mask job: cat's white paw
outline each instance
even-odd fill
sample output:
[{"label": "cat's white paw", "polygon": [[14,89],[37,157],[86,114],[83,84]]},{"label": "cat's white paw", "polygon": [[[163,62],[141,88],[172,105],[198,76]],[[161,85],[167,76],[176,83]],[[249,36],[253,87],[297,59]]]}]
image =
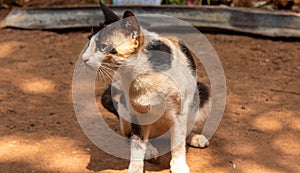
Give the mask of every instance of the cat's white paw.
[{"label": "cat's white paw", "polygon": [[145,159],[149,160],[150,159],[157,159],[158,155],[158,150],[149,143],[147,143],[145,157]]},{"label": "cat's white paw", "polygon": [[131,161],[128,171],[128,173],[143,173],[143,161]]},{"label": "cat's white paw", "polygon": [[205,136],[197,134],[193,135],[188,143],[190,145],[194,147],[204,148],[208,146],[209,145],[209,141],[208,140]]},{"label": "cat's white paw", "polygon": [[172,159],[170,164],[171,168],[170,169],[172,173],[188,173],[190,172],[189,167],[185,161],[177,161],[177,162],[173,160]]},{"label": "cat's white paw", "polygon": [[131,138],[131,151],[130,162],[128,170],[128,173],[143,173],[144,160],[146,149],[146,144],[142,142],[140,138],[138,136],[134,135]]}]

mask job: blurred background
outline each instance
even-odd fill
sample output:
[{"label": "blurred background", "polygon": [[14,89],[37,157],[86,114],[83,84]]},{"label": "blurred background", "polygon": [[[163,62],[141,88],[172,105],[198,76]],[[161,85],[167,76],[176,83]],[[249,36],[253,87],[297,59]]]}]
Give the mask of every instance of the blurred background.
[{"label": "blurred background", "polygon": [[[267,9],[290,10],[294,11],[299,12],[300,8],[300,0],[104,0],[103,2],[107,4],[120,5],[171,5],[169,4],[176,5],[189,5],[193,6],[202,5],[221,5],[237,7],[245,7],[262,8]],[[13,5],[22,6],[34,6],[38,4],[40,6],[57,5],[61,5],[66,2],[62,0],[53,0],[41,2],[38,0],[0,0],[0,8],[8,8]],[[67,2],[74,5],[85,4],[96,4],[99,2],[96,0],[71,0]]]}]

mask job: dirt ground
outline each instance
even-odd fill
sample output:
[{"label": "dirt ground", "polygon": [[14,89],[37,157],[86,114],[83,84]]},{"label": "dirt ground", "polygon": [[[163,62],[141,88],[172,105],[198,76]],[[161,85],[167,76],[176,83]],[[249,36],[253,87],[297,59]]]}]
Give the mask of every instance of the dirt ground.
[{"label": "dirt ground", "polygon": [[[107,154],[99,149],[85,136],[76,119],[72,103],[72,78],[75,65],[79,54],[87,41],[88,32],[67,32],[61,33],[49,31],[33,31],[9,29],[0,30],[0,173],[46,173],[50,172],[73,173],[88,173],[92,172],[111,173],[126,172],[129,162]],[[274,41],[274,40],[241,36],[208,33],[204,34],[214,47],[220,58],[225,71],[227,82],[227,104],[223,119],[217,132],[210,141],[210,145],[207,149],[188,148],[187,159],[191,169],[191,173],[228,173],[232,172],[247,173],[295,173],[300,172],[300,106],[300,42]],[[153,172],[168,173],[170,154],[161,156],[156,163],[146,162],[145,167],[147,173]],[[107,111],[104,116],[111,127],[117,126],[117,119]],[[2,10],[0,14],[2,20],[7,11]]]}]

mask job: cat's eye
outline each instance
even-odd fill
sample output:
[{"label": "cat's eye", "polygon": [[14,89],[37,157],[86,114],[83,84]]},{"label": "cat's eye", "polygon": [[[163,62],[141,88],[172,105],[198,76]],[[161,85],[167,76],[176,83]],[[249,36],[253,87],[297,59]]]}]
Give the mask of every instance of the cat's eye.
[{"label": "cat's eye", "polygon": [[99,46],[99,50],[102,52],[106,52],[108,48],[109,47],[105,44],[100,44]]}]

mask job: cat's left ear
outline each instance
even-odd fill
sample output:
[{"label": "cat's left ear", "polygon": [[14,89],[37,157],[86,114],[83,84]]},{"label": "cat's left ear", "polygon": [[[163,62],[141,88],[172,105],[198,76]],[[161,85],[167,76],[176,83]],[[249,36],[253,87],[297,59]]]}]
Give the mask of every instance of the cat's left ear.
[{"label": "cat's left ear", "polygon": [[133,39],[137,39],[137,40],[141,39],[141,29],[138,21],[134,14],[130,11],[128,10],[126,11],[125,11],[123,16],[122,27],[126,30],[126,34],[130,35]]},{"label": "cat's left ear", "polygon": [[99,2],[99,4],[100,6],[104,15],[105,19],[104,25],[108,25],[115,22],[120,20],[120,17],[116,14],[109,8],[102,3],[101,0]]}]

